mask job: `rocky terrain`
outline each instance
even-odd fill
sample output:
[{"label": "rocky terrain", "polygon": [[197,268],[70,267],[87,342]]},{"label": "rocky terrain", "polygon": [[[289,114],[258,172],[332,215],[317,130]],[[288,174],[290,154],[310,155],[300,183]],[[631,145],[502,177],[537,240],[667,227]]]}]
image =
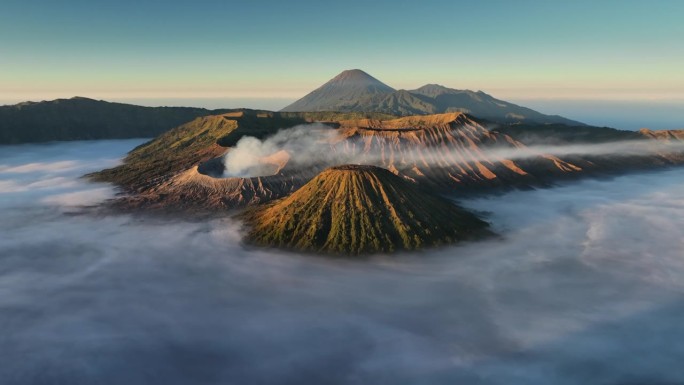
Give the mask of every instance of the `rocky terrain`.
[{"label": "rocky terrain", "polygon": [[[602,175],[682,163],[681,153],[639,155],[635,154],[566,154],[560,157],[536,148],[534,139],[528,141],[532,146],[494,129],[488,129],[477,120],[463,113],[458,113],[392,118],[381,115],[262,113],[244,111],[198,118],[164,134],[132,151],[120,166],[89,175],[94,180],[116,183],[128,194],[114,202],[124,208],[150,208],[216,212],[216,208],[233,209],[266,202],[289,195],[327,167],[348,163],[380,166],[411,183],[445,194],[495,191],[505,189],[544,186],[559,180],[594,175]],[[287,149],[276,149],[258,159],[260,174],[242,177],[224,176],[224,156],[235,149],[240,140],[247,136],[264,139],[273,135],[282,128],[297,126],[305,130],[311,130],[311,137],[321,130],[305,125],[316,121],[325,121],[328,134],[306,145],[318,147],[327,156],[312,160],[306,167],[297,162],[298,152]],[[606,142],[611,135],[617,140],[647,140],[668,138],[675,134],[653,132],[629,133],[615,130],[603,132]],[[514,133],[519,138],[529,137],[523,130]]]},{"label": "rocky terrain", "polygon": [[328,166],[344,163],[368,164],[381,166],[410,181],[445,191],[462,191],[469,188],[528,186],[542,181],[533,174],[574,172],[581,171],[578,167],[553,156],[541,154],[532,161],[518,162],[506,159],[490,158],[481,151],[487,148],[516,148],[525,146],[505,135],[490,131],[463,113],[389,119],[374,118],[352,119],[345,115],[326,121],[332,134],[318,143],[330,156],[316,161],[311,167],[298,167],[289,154],[265,157],[259,161],[270,166],[271,174],[241,178],[224,177],[222,157],[245,135],[262,138],[277,132],[278,128],[299,125],[320,117],[277,113],[255,114],[240,112],[197,118],[133,150],[120,166],[90,175],[95,180],[115,183],[131,194],[118,202],[125,206],[173,209],[196,208],[235,208],[264,202],[290,194]]},{"label": "rocky terrain", "polygon": [[[121,165],[89,175],[94,180],[116,183],[125,194],[110,203],[114,208],[126,210],[147,210],[207,216],[225,215],[232,210],[246,208],[247,239],[251,244],[336,254],[382,253],[455,242],[484,232],[483,222],[435,194],[458,195],[548,186],[559,180],[612,174],[684,163],[681,131],[653,131],[629,132],[597,127],[552,125],[492,125],[461,112],[401,117],[395,117],[380,113],[309,113],[241,111],[200,117],[169,131],[131,151]],[[233,162],[247,163],[247,171],[237,174],[226,172]]]},{"label": "rocky terrain", "polygon": [[[665,144],[679,143],[684,136],[680,131],[655,131],[627,132],[605,128],[553,125],[487,126],[486,122],[460,112],[398,118],[378,113],[305,113],[241,111],[201,117],[167,132],[131,151],[120,166],[88,175],[92,179],[118,184],[125,194],[110,203],[114,208],[126,210],[147,210],[209,216],[224,215],[231,210],[246,208],[247,239],[251,244],[336,254],[384,253],[454,242],[484,233],[483,222],[434,194],[456,195],[546,186],[563,179],[612,174],[684,163],[682,147],[661,147]],[[243,162],[253,156],[253,173],[237,177],[226,173],[228,159]],[[631,145],[640,151],[620,153],[591,150],[597,146]],[[282,133],[295,132],[296,147],[286,142],[266,146],[270,139],[280,136],[290,138]],[[577,152],[553,153],[557,148],[570,148]],[[242,148],[243,138],[257,147]],[[228,156],[234,152],[241,155],[236,158]]]}]

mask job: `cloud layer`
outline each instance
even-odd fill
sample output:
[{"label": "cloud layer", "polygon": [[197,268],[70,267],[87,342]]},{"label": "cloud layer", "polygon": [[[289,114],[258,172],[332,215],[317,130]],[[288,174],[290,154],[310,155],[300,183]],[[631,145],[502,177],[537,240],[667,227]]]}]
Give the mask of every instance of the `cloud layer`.
[{"label": "cloud layer", "polygon": [[[589,180],[545,190],[517,192],[460,203],[487,216],[502,239],[391,257],[378,256],[368,261],[331,260],[258,249],[247,249],[240,245],[240,224],[229,218],[200,223],[135,216],[64,215],[80,202],[93,203],[113,192],[77,179],[79,174],[110,165],[137,143],[114,141],[10,147],[0,152],[0,184],[23,187],[0,191],[0,326],[0,376],[5,384],[50,383],[89,384],[201,383],[450,384],[583,384],[684,383],[680,363],[684,350],[679,342],[684,336],[684,245],[681,240],[684,226],[684,170],[625,176],[606,181]],[[68,173],[50,165],[70,161]],[[28,172],[34,162],[49,165]]]}]

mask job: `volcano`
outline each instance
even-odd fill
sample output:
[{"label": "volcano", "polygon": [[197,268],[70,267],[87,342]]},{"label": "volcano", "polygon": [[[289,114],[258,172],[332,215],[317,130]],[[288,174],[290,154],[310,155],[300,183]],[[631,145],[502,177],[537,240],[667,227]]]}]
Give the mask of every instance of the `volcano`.
[{"label": "volcano", "polygon": [[309,111],[358,111],[362,107],[358,101],[374,100],[378,102],[396,91],[392,88],[363,71],[358,69],[344,71],[335,77],[301,99],[283,109],[282,111],[298,112]]},{"label": "volcano", "polygon": [[356,165],[343,165],[326,169],[298,190],[288,197],[248,211],[243,216],[249,228],[246,240],[251,244],[305,251],[352,255],[393,252],[399,250],[413,250],[425,247],[452,243],[487,234],[486,223],[447,200],[420,190],[413,184],[380,167]]},{"label": "volcano", "polygon": [[370,112],[383,113],[398,116],[421,115],[462,112],[488,121],[505,124],[517,123],[540,124],[559,124],[581,126],[585,124],[555,115],[546,115],[528,108],[495,98],[481,91],[461,90],[449,88],[435,84],[428,84],[414,90],[396,90],[363,71],[358,69],[344,71],[317,89],[281,110],[285,112],[304,112],[327,111],[350,112]]}]

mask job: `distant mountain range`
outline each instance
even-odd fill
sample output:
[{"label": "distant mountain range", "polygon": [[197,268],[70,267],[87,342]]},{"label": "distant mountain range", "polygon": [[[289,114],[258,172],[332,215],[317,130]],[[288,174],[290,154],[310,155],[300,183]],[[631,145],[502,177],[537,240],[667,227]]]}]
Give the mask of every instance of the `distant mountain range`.
[{"label": "distant mountain range", "polygon": [[106,102],[80,97],[50,101],[34,102],[26,102],[14,105],[0,106],[0,144],[9,144],[50,141],[133,138],[138,137],[153,137],[200,116],[229,112],[231,110],[209,110],[202,108],[178,107],[146,107],[127,104]]},{"label": "distant mountain range", "polygon": [[[0,145],[57,141],[138,138],[155,137],[172,129],[193,121],[200,117],[230,113],[246,112],[251,116],[273,113],[271,111],[240,108],[212,110],[192,107],[150,107],[92,99],[83,97],[74,97],[67,99],[57,99],[49,101],[29,102],[0,106]],[[393,117],[387,114],[350,112],[337,113],[333,112],[306,112],[304,113],[283,113],[278,115],[287,119],[291,118],[300,122],[327,121],[344,119],[371,118],[380,119]],[[287,124],[276,119],[272,124],[284,124],[278,127],[283,127]]]},{"label": "distant mountain range", "polygon": [[378,112],[395,115],[422,115],[455,112],[464,112],[478,118],[504,124],[520,123],[535,124],[561,124],[578,126],[584,124],[556,115],[546,115],[528,108],[497,99],[481,91],[460,90],[448,88],[437,84],[429,84],[414,90],[396,90],[361,70],[355,69],[344,71],[314,91],[281,110],[289,112],[334,111]]},{"label": "distant mountain range", "polygon": [[[348,114],[350,118],[362,115],[389,118],[393,116],[422,115],[457,112],[464,112],[478,119],[509,125],[562,125],[580,127],[585,124],[557,116],[545,115],[530,109],[496,99],[480,91],[456,90],[434,84],[430,84],[411,91],[396,90],[360,70],[349,70],[343,72],[316,90],[282,110],[294,117],[310,120],[327,120],[332,112],[339,119],[342,113]],[[116,139],[143,137],[154,137],[200,117],[242,111],[265,113],[269,111],[243,109],[225,109],[213,110],[189,107],[148,107],[97,100],[81,97],[37,102],[26,102],[13,105],[0,106],[0,144],[12,144],[36,142],[75,140]]]}]

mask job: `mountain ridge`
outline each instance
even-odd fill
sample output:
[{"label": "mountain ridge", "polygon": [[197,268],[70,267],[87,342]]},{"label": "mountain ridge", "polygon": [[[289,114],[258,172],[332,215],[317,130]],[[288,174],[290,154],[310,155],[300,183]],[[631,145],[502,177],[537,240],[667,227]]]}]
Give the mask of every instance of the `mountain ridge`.
[{"label": "mountain ridge", "polygon": [[[684,140],[684,132],[627,132],[607,128],[573,127],[558,125],[532,126],[517,125],[501,132],[489,129],[464,113],[395,117],[378,114],[343,113],[289,113],[244,111],[207,117],[201,117],[167,132],[131,151],[121,165],[87,175],[93,180],[114,183],[129,195],[115,199],[114,206],[125,209],[146,208],[157,210],[186,211],[202,215],[215,215],[218,209],[230,210],[266,202],[289,195],[327,167],[346,163],[367,164],[379,166],[410,182],[437,193],[475,193],[550,185],[558,180],[625,172],[684,163],[684,156],[669,154],[646,156],[588,156],[571,155],[555,156],[541,152],[532,157],[508,158],[487,155],[489,149],[523,149],[528,145],[548,143],[549,137],[557,138],[558,143],[592,143],[642,139]],[[264,139],[284,128],[323,120],[333,134],[324,142],[318,142],[332,158],[304,167],[284,157],[274,158],[275,153],[260,159],[272,171],[241,177],[224,177],[224,156],[245,135]]]},{"label": "mountain ridge", "polygon": [[75,97],[36,102],[24,102],[12,105],[0,106],[0,144],[11,144],[65,140],[122,139],[130,138],[153,137],[198,117],[233,111],[229,109],[214,110],[192,107],[148,107],[122,103],[110,102],[77,96]]},{"label": "mountain ridge", "polygon": [[[449,88],[435,83],[430,83],[413,90],[394,89],[363,71],[356,69],[344,71],[300,99],[282,109],[283,112],[333,111],[378,112],[396,115],[423,115],[453,112],[464,112],[481,119],[503,124],[522,123],[547,124],[562,124],[580,126],[585,124],[556,115],[547,115],[528,108],[495,98],[481,91],[461,90]],[[347,79],[354,79],[350,83]]]},{"label": "mountain ridge", "polygon": [[302,124],[325,117],[333,135],[329,142],[319,144],[327,147],[326,152],[334,155],[332,161],[351,161],[361,164],[374,164],[390,170],[398,176],[438,191],[465,191],[483,188],[524,187],[541,183],[540,177],[574,172],[577,167],[554,157],[540,156],[533,161],[522,164],[506,159],[482,159],[479,150],[492,146],[514,148],[522,145],[509,137],[487,129],[463,113],[394,117],[359,114],[280,113],[258,114],[246,112],[198,118],[166,133],[132,151],[121,165],[88,175],[93,180],[114,183],[133,194],[120,201],[124,207],[173,208],[194,207],[199,211],[206,209],[213,211],[218,207],[230,209],[262,203],[291,193],[331,164],[321,163],[301,169],[293,161],[273,167],[274,175],[256,175],[239,178],[223,177],[224,169],[223,156],[245,135],[263,138],[276,133],[280,128]]}]

